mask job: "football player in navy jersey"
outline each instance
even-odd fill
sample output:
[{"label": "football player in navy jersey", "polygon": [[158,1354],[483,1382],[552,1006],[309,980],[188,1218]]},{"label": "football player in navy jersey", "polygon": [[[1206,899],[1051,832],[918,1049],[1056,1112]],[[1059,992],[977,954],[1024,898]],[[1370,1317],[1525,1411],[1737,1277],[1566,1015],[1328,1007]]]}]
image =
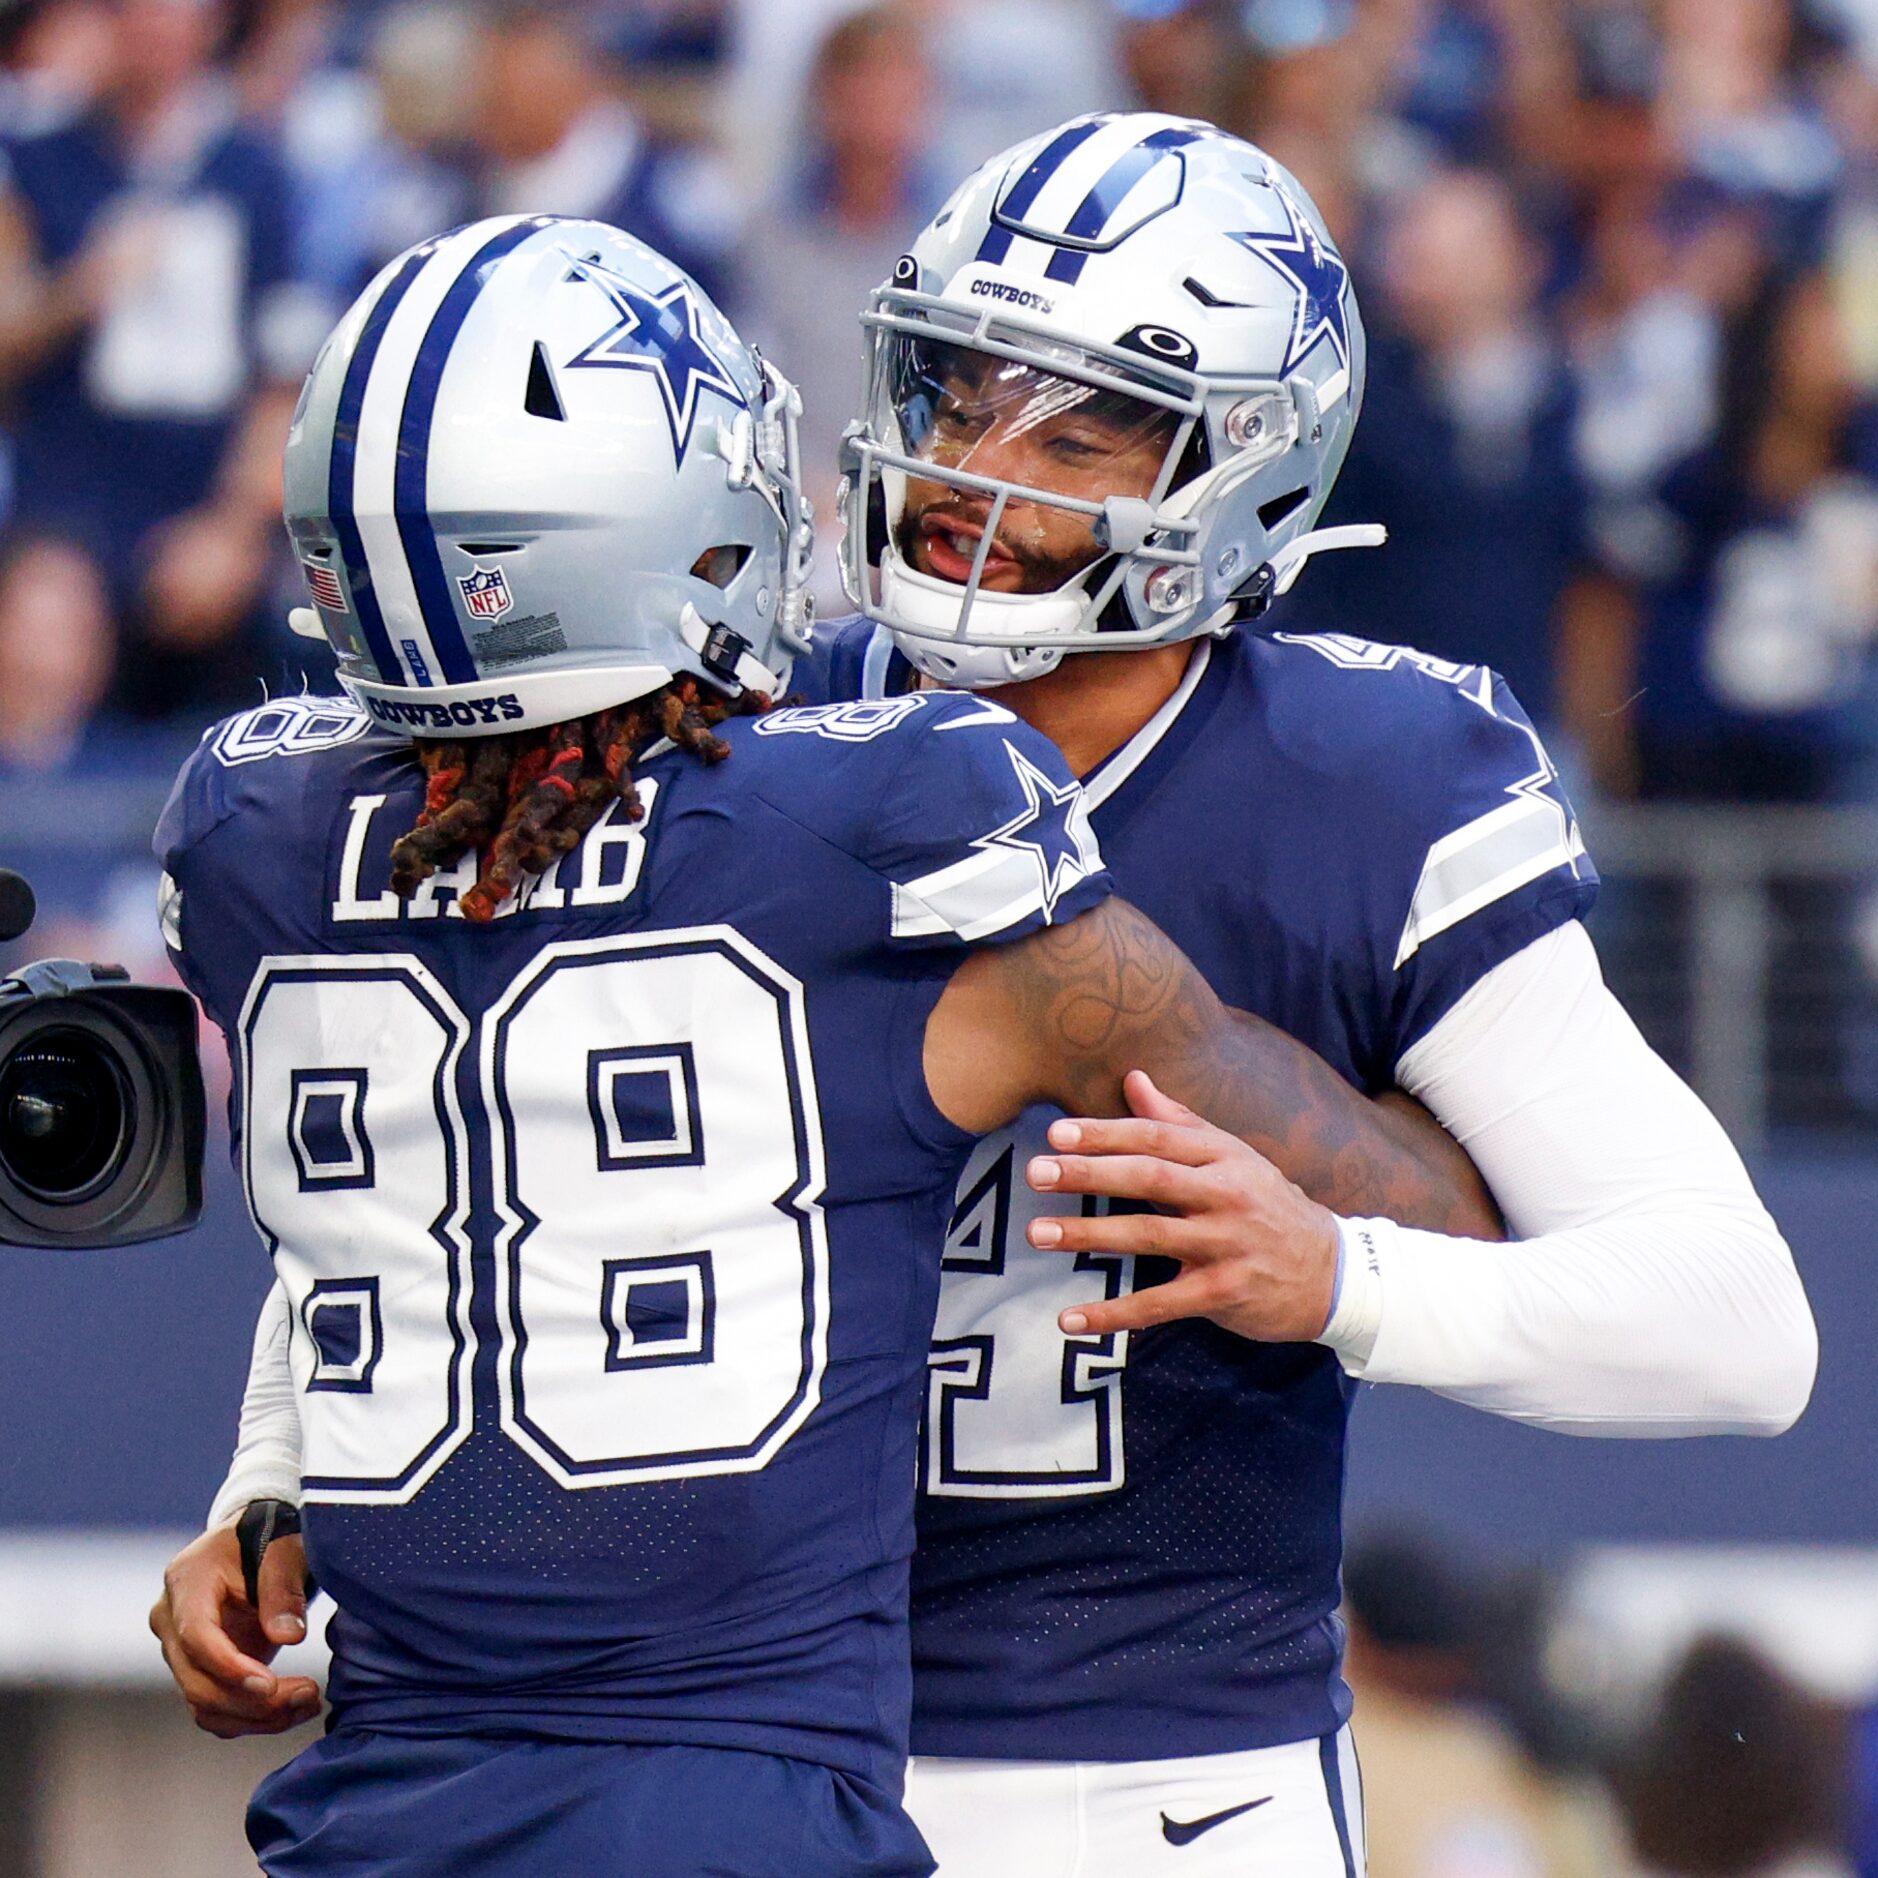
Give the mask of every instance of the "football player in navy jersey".
[{"label": "football player in navy jersey", "polygon": [[[1817,1357],[1813,1323],[1788,1251],[1718,1125],[1643,1041],[1604,985],[1582,924],[1596,878],[1552,762],[1497,675],[1386,644],[1388,620],[1348,621],[1348,635],[1287,636],[1281,598],[1314,552],[1380,546],[1380,528],[1315,529],[1362,403],[1365,340],[1346,266],[1305,191],[1261,151],[1199,123],[1140,115],[1079,118],[987,162],[917,237],[867,311],[867,404],[849,435],[845,579],[862,618],[822,634],[826,696],[896,697],[925,682],[974,689],[1050,735],[1080,779],[1117,886],[1176,938],[1221,995],[1305,1040],[1359,1087],[1414,1092],[1470,1150],[1522,1242],[1510,1250],[1372,1221],[1345,1221],[1335,1306],[1312,1342],[1274,1346],[1238,1307],[1258,1286],[1222,1252],[1211,1323],[1164,1323],[1160,1258],[1228,1246],[1257,1203],[1229,1146],[1164,1100],[1123,1122],[1032,1117],[979,1143],[959,1185],[929,1377],[914,1588],[915,1710],[909,1802],[949,1878],[1134,1878],[1151,1871],[1354,1878],[1364,1855],[1336,1614],[1344,1421],[1356,1379],[1416,1383],[1509,1417],[1585,1435],[1779,1433],[1805,1406]],[[1099,1208],[1151,1200],[1178,1213],[1099,1217]]]},{"label": "football player in navy jersey", "polygon": [[[184,768],[158,830],[166,932],[181,971],[230,1042],[242,1174],[278,1279],[256,1345],[282,1369],[294,1451],[268,1518],[299,1502],[308,1560],[334,1598],[331,1732],[261,1786],[248,1831],[266,1872],[492,1878],[579,1871],[833,1878],[931,1869],[898,1799],[911,1692],[905,1615],[918,1421],[948,1197],[974,1139],[1039,1103],[1119,1117],[1126,1076],[1144,1071],[1273,1151],[1316,1200],[1264,1162],[1260,1335],[1290,1345],[1330,1315],[1339,1205],[1491,1233],[1493,1215],[1463,1155],[1423,1119],[1369,1102],[1269,1024],[1230,1013],[1158,930],[1113,897],[1079,788],[1052,744],[995,702],[941,691],[764,711],[800,641],[809,532],[795,474],[791,393],[682,274],[617,230],[547,217],[506,217],[424,243],[386,268],[330,338],[301,396],[285,463],[289,528],[350,700],[284,699],[214,726]],[[257,1631],[226,1529],[191,1548],[212,1595],[162,1602],[152,1620],[199,1719],[220,1733],[292,1724],[318,1705],[264,1667],[279,1631]],[[1209,1253],[1168,1290],[1212,1309]]]}]

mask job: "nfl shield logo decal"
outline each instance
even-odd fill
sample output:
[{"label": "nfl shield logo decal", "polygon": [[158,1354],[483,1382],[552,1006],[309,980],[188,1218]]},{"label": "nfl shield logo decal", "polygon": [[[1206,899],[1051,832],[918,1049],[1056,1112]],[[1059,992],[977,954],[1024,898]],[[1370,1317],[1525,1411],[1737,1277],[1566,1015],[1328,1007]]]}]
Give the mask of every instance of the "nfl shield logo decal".
[{"label": "nfl shield logo decal", "polygon": [[470,575],[459,577],[457,582],[471,615],[479,619],[497,619],[512,607],[513,600],[502,569],[477,567]]}]

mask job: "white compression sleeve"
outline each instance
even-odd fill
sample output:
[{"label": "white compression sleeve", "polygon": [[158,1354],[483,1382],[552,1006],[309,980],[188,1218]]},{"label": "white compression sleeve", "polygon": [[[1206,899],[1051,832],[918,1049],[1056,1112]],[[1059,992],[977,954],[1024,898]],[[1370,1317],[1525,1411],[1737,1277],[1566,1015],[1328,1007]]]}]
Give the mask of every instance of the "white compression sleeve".
[{"label": "white compression sleeve", "polygon": [[286,1294],[277,1280],[265,1299],[257,1322],[236,1447],[229,1474],[213,1501],[207,1524],[211,1529],[234,1522],[251,1501],[271,1498],[299,1504],[301,1474],[301,1431],[288,1351],[290,1315]]},{"label": "white compression sleeve", "polygon": [[1509,1418],[1577,1434],[1615,1436],[1781,1432],[1797,1418],[1809,1395],[1817,1360],[1817,1332],[1789,1251],[1724,1132],[1699,1099],[1649,1047],[1602,979],[1591,938],[1575,922],[1543,937],[1487,974],[1399,1063],[1398,1077],[1472,1154],[1519,1242],[1502,1246],[1362,1220],[1344,1223],[1343,1286],[1324,1338],[1356,1377],[1419,1385]]}]

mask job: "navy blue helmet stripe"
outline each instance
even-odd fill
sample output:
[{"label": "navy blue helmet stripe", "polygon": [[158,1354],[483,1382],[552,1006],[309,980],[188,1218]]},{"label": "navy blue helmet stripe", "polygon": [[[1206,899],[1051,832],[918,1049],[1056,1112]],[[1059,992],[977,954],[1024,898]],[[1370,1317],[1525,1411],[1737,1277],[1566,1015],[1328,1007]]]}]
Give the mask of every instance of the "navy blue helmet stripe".
[{"label": "navy blue helmet stripe", "polygon": [[452,600],[428,506],[428,454],[438,389],[454,342],[484,285],[489,265],[539,231],[540,223],[532,218],[509,226],[482,245],[447,290],[419,347],[401,415],[394,476],[393,507],[419,606],[447,683],[472,683],[479,677]]},{"label": "navy blue helmet stripe", "polygon": [[994,221],[988,226],[975,260],[995,265],[1003,262],[1007,256],[1012,243],[1012,234]]},{"label": "navy blue helmet stripe", "polygon": [[1152,134],[1121,155],[1089,190],[1065,227],[1066,235],[1083,240],[1096,240],[1129,193],[1166,153],[1199,141],[1200,133],[1184,128],[1170,126]]},{"label": "navy blue helmet stripe", "polygon": [[356,521],[354,487],[360,415],[369,378],[387,325],[411,284],[435,252],[435,244],[426,244],[408,256],[370,311],[343,380],[334,423],[328,485],[328,507],[347,574],[351,600],[379,677],[388,684],[400,684],[402,676],[372,583],[368,560]]},{"label": "navy blue helmet stripe", "polygon": [[[1157,131],[1122,154],[1092,186],[1071,217],[1064,231],[1067,236],[1086,241],[1096,240],[1129,193],[1165,154],[1199,140],[1201,133],[1175,126]],[[1072,285],[1079,277],[1084,264],[1085,251],[1065,248],[1054,255],[1046,271],[1048,278]]]},{"label": "navy blue helmet stripe", "polygon": [[1005,258],[1011,243],[1011,233],[1000,223],[1021,220],[1052,175],[1075,150],[1101,127],[1098,120],[1090,120],[1068,126],[1036,157],[996,207],[992,223],[978,250],[977,260],[996,264]]}]

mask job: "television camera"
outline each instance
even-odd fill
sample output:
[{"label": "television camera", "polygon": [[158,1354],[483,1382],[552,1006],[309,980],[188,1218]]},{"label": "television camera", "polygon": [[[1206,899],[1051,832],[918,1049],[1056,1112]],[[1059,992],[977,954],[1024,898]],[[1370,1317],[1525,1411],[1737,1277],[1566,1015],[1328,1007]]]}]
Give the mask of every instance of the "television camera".
[{"label": "television camera", "polygon": [[[0,1245],[109,1248],[179,1233],[194,1225],[201,1212],[205,1114],[193,1002],[185,991],[131,984],[123,967],[47,958],[0,979]],[[32,890],[20,874],[0,868],[0,943],[27,932],[36,913]]]}]

